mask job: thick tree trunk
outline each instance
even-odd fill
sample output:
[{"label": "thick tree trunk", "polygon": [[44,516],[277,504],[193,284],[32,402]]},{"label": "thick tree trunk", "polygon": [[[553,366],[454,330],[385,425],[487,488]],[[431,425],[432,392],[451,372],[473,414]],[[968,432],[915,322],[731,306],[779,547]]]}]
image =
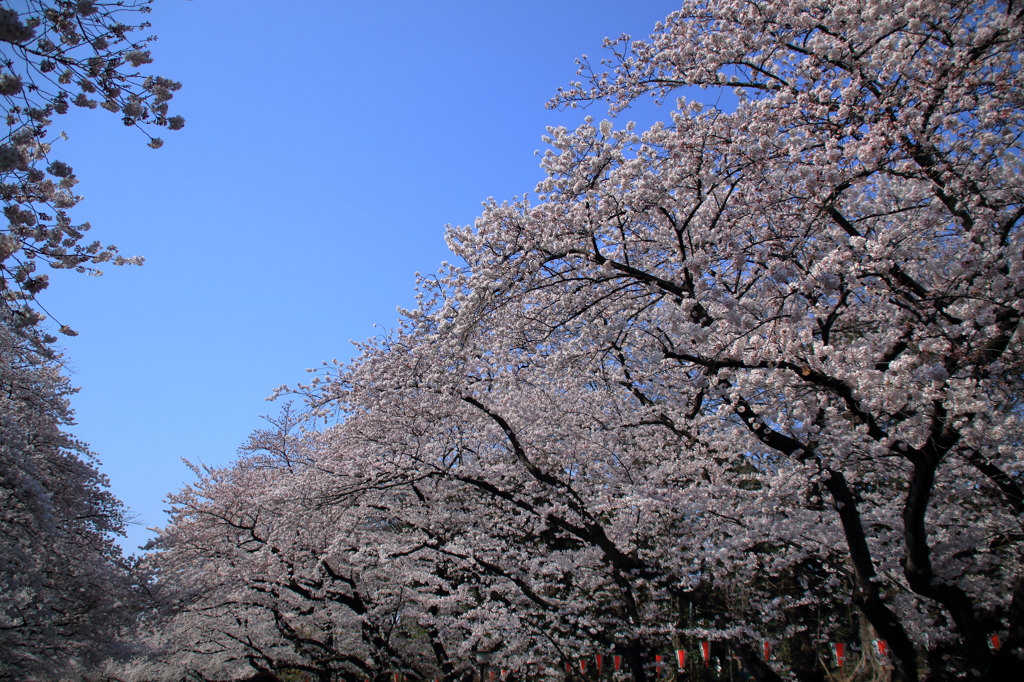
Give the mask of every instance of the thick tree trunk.
[{"label": "thick tree trunk", "polygon": [[799,682],[825,682],[825,672],[819,663],[816,648],[812,638],[808,632],[798,632],[790,639],[791,671]]},{"label": "thick tree trunk", "polygon": [[756,682],[782,682],[782,678],[772,669],[768,663],[764,661],[760,652],[750,646],[743,643],[734,643],[733,647],[739,656],[744,668]]},{"label": "thick tree trunk", "polygon": [[632,678],[633,682],[649,682],[644,669],[644,648],[639,640],[634,640],[629,641],[617,651],[623,656],[624,663]]},{"label": "thick tree trunk", "polygon": [[895,659],[892,674],[893,682],[916,682],[918,678],[915,650],[902,625],[881,598],[873,561],[855,498],[841,472],[829,470],[829,477],[824,483],[832,496],[836,510],[840,517],[850,553],[850,559],[855,569],[855,581],[853,601],[875,629],[887,643]]}]

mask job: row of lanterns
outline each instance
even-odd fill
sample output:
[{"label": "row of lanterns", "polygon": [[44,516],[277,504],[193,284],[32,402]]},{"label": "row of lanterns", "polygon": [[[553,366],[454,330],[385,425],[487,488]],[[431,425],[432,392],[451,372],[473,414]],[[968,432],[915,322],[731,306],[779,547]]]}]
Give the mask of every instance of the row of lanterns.
[{"label": "row of lanterns", "polygon": [[[703,641],[699,643],[700,651],[705,667],[710,666],[711,656],[711,641]],[[838,667],[843,667],[845,654],[845,643],[833,643],[832,647]],[[874,640],[875,647],[880,658],[884,660],[887,650],[887,643],[883,640]],[[684,669],[686,662],[686,651],[680,648],[676,653],[677,664],[680,669]],[[766,663],[771,657],[771,645],[770,641],[763,641],[763,656]],[[656,677],[660,677],[663,661],[663,655],[655,655],[655,661]],[[613,664],[615,673],[621,672],[622,660],[622,655],[613,655]],[[595,661],[598,674],[602,673],[603,663],[603,654],[595,654]],[[587,675],[587,659],[579,659],[580,674]],[[570,664],[566,662],[566,674],[572,673]],[[502,681],[507,675],[508,670],[502,670]]]},{"label": "row of lanterns", "polygon": [[[886,665],[888,661],[888,646],[885,640],[877,639],[871,641],[879,661],[882,665]],[[843,667],[846,656],[846,647],[844,643],[835,642],[831,644],[832,653],[837,667]],[[699,643],[700,651],[705,667],[710,666],[711,656],[711,642],[703,641]],[[675,652],[679,669],[684,669],[686,661],[686,651],[681,648]],[[622,655],[612,655],[613,669],[617,673],[621,672],[623,659]],[[771,657],[771,645],[770,641],[763,641],[763,657],[767,663]],[[656,677],[661,677],[663,659],[662,655],[655,655]],[[595,654],[596,670],[599,676],[603,669],[604,656],[600,654]],[[990,637],[989,645],[992,649],[998,650],[1000,646],[1000,640],[997,634]],[[587,659],[579,659],[579,672],[585,676],[588,668]],[[395,672],[394,677],[394,682],[403,682],[403,674]],[[502,682],[506,680],[509,670],[503,668],[500,673]],[[566,661],[565,666],[567,675],[572,673],[572,665]],[[490,670],[490,682],[495,682],[495,670]]]},{"label": "row of lanterns", "polygon": [[[844,643],[833,643],[832,647],[837,666],[842,667],[845,661],[846,648]],[[709,668],[711,661],[711,641],[701,641],[699,645],[699,650],[705,666]],[[880,660],[885,662],[887,654],[887,643],[883,640],[874,640],[873,643]],[[677,664],[680,669],[684,669],[686,662],[686,651],[680,648],[676,653]],[[622,671],[623,656],[613,654],[612,659],[614,671],[618,673]],[[662,655],[655,655],[655,661],[656,677],[661,677],[662,667],[664,660]],[[763,656],[766,663],[771,657],[771,645],[770,641],[763,641]],[[596,670],[599,676],[603,670],[604,656],[600,654],[595,654]],[[580,659],[578,665],[581,674],[586,676],[588,667],[588,659]],[[500,679],[504,682],[510,672],[503,668],[500,672]],[[565,666],[566,674],[572,674],[572,665],[566,661]],[[491,682],[495,682],[495,670],[490,670],[490,676]],[[395,682],[402,682],[396,678]]]},{"label": "row of lanterns", "polygon": [[[878,659],[882,665],[888,665],[888,646],[886,640],[880,639],[874,639],[872,644]],[[841,668],[845,665],[846,651],[846,644],[839,642],[832,642],[831,647],[836,666]],[[711,654],[711,642],[702,640],[699,645],[705,667],[710,666]],[[686,661],[686,651],[681,648],[675,652],[679,669],[684,669]],[[766,662],[770,661],[771,655],[771,643],[763,640],[763,657]],[[622,656],[614,654],[613,658],[614,672],[621,672]],[[663,660],[662,655],[655,655],[656,677],[660,677]],[[996,650],[1000,649],[1000,640],[998,635],[992,635],[989,644],[992,649]],[[596,654],[595,661],[598,674],[602,673],[603,654]],[[587,659],[580,659],[579,666],[581,674],[586,675],[587,669]],[[505,680],[508,670],[501,670],[501,679]],[[571,674],[571,665],[566,661],[566,673]]]},{"label": "row of lanterns", "polygon": [[[706,666],[710,663],[710,642],[701,642],[701,646]],[[613,655],[612,657],[614,670],[616,673],[621,672],[622,662],[622,655]],[[595,654],[596,671],[600,674],[603,668],[603,654]],[[686,652],[683,650],[677,650],[677,657],[680,668],[685,667],[685,658]],[[579,666],[581,674],[586,675],[587,671],[587,659],[579,659]],[[659,676],[663,659],[662,655],[656,655],[655,658],[657,671]],[[572,674],[571,665],[566,661],[566,674]],[[507,671],[502,670],[502,676],[503,680]]]}]

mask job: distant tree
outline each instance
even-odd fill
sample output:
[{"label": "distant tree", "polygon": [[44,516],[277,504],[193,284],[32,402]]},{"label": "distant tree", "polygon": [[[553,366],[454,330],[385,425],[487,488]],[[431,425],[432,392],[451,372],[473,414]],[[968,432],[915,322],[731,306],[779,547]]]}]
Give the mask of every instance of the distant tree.
[{"label": "distant tree", "polygon": [[422,588],[430,582],[421,578],[437,571],[418,557],[422,537],[406,531],[373,490],[339,505],[330,504],[339,481],[316,466],[316,435],[301,433],[302,418],[288,406],[272,423],[274,428],[257,430],[241,449],[242,458],[227,468],[196,468],[197,482],[170,497],[172,521],[151,545],[158,550],[149,560],[157,576],[155,593],[168,607],[165,618],[154,619],[148,627],[156,656],[134,665],[144,675],[172,676],[187,673],[216,678],[244,666],[298,671],[324,681],[336,680],[389,682],[397,671],[417,681],[451,676],[446,651],[451,646],[431,624]]},{"label": "distant tree", "polygon": [[[129,0],[117,3],[94,0],[24,0],[0,3],[0,97],[6,117],[6,132],[0,133],[0,200],[8,225],[0,229],[0,301],[17,327],[48,343],[56,339],[34,328],[46,316],[35,296],[48,286],[48,275],[37,272],[40,265],[101,275],[100,264],[142,264],[142,257],[121,257],[116,247],[87,240],[88,222],[74,225],[68,211],[82,199],[71,191],[78,181],[70,165],[52,158],[51,147],[57,137],[50,130],[55,116],[68,113],[72,107],[101,108],[119,116],[124,125],[144,129],[154,127],[176,130],[185,126],[182,116],[169,116],[168,103],[181,84],[163,77],[143,75],[139,68],[153,61],[147,44],[154,38],[135,35],[151,26],[138,16],[150,12],[151,0]],[[163,140],[148,134],[150,147],[159,148]],[[60,332],[74,335],[69,326],[61,325]]]},{"label": "distant tree", "polygon": [[138,603],[132,567],[123,557],[114,539],[124,531],[124,507],[109,491],[90,450],[64,431],[73,417],[67,400],[74,391],[56,363],[39,357],[27,341],[0,324],[0,652],[0,679],[22,680],[33,676],[68,675],[77,668],[86,669],[106,656],[120,653],[121,635],[131,623]]}]

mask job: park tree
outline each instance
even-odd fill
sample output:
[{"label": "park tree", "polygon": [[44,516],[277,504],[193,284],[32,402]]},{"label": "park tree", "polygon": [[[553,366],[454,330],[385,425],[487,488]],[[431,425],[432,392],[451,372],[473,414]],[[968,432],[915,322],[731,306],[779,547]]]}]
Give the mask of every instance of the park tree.
[{"label": "park tree", "polygon": [[[365,347],[362,357],[306,387],[312,406],[344,417],[332,431],[334,459],[369,475],[378,487],[444,479],[477,490],[490,512],[464,517],[463,543],[492,542],[497,516],[570,540],[612,579],[616,569],[629,577],[618,593],[673,591],[677,602],[720,614],[688,632],[743,647],[766,635],[764,618],[787,624],[786,637],[802,634],[812,653],[825,637],[809,615],[836,598],[851,605],[889,647],[892,679],[1018,679],[1024,642],[1020,393],[1022,288],[1021,55],[1024,9],[1008,2],[708,2],[686,2],[645,41],[611,40],[601,65],[580,59],[581,80],[557,95],[551,106],[605,104],[617,115],[646,92],[665,102],[680,87],[731,88],[740,100],[733,113],[679,99],[665,122],[647,130],[590,119],[576,129],[551,128],[536,197],[489,203],[474,225],[449,229],[449,245],[464,264],[423,282],[421,303],[393,335]],[[543,583],[548,565],[522,556],[506,580],[523,594]],[[751,588],[785,575],[791,587],[759,603]],[[763,680],[779,674],[746,655],[750,671]],[[801,679],[822,679],[821,665],[790,668]]]},{"label": "park tree", "polygon": [[[841,533],[828,522],[820,491],[806,482],[810,472],[764,452],[704,451],[664,415],[664,399],[634,386],[624,392],[621,375],[608,376],[581,355],[579,328],[569,333],[571,352],[525,359],[520,349],[491,345],[474,350],[471,335],[448,336],[444,329],[468,280],[454,271],[447,277],[423,281],[423,304],[389,337],[366,345],[362,357],[316,389],[313,396],[327,410],[342,409],[344,422],[324,433],[319,466],[332,472],[332,496],[344,499],[368,488],[393,492],[377,502],[423,536],[424,549],[457,562],[474,609],[454,616],[474,629],[476,649],[500,640],[503,668],[525,670],[533,660],[555,675],[598,653],[621,655],[634,680],[655,676],[655,657],[688,646],[693,657],[694,641],[714,638],[716,655],[732,650],[763,678],[774,679],[762,659],[762,640],[791,642],[790,666],[806,679],[822,672],[807,624],[825,638],[849,628],[844,596],[835,589],[846,580]],[[471,353],[453,364],[455,344]]]},{"label": "park tree", "polygon": [[257,430],[240,450],[241,457],[227,468],[194,467],[198,481],[170,497],[171,522],[149,547],[158,551],[147,561],[157,580],[153,588],[155,603],[142,630],[149,639],[151,655],[122,668],[137,675],[169,677],[191,674],[204,679],[239,675],[245,668],[297,672],[321,680],[390,682],[397,673],[413,680],[458,677],[449,650],[460,648],[462,642],[437,628],[436,579],[441,570],[422,553],[423,539],[390,510],[402,507],[394,499],[404,493],[345,490],[345,504],[335,504],[340,480],[319,462],[317,434],[303,431],[303,416],[287,405],[279,417],[270,419],[273,428]]},{"label": "park tree", "polygon": [[40,357],[31,343],[4,325],[0,325],[0,597],[0,679],[12,680],[73,674],[76,669],[85,670],[107,656],[122,655],[127,649],[123,637],[139,603],[140,591],[133,565],[123,557],[114,537],[124,532],[125,508],[107,489],[107,480],[98,472],[94,454],[63,430],[73,419],[68,400],[74,392],[57,362]]}]

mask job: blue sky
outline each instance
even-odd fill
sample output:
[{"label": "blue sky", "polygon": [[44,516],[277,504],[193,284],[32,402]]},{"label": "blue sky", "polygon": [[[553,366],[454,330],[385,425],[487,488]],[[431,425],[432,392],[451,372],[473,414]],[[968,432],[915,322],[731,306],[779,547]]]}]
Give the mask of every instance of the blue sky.
[{"label": "blue sky", "polygon": [[[531,190],[542,177],[535,152],[547,125],[577,126],[588,112],[603,119],[606,110],[554,112],[543,108],[549,96],[575,78],[574,57],[599,54],[602,38],[626,32],[642,37],[679,4],[675,2],[571,1],[350,3],[312,0],[273,3],[260,0],[157,0],[152,16],[154,72],[184,82],[171,107],[188,120],[184,130],[163,135],[167,145],[156,151],[146,148],[146,138],[103,111],[77,111],[54,122],[71,136],[51,154],[73,165],[86,200],[74,210],[75,219],[92,221],[93,237],[147,258],[144,268],[112,268],[100,279],[59,273],[41,300],[56,318],[82,333],[64,342],[73,382],[82,389],[73,401],[79,424],[73,432],[97,452],[114,491],[139,518],[123,545],[130,551],[152,535],[144,528],[165,523],[163,496],[192,479],[181,458],[213,465],[230,463],[247,434],[280,408],[264,400],[276,386],[305,380],[305,368],[353,354],[351,343],[395,325],[396,307],[413,303],[414,271],[431,272],[450,256],[443,243],[444,224],[471,224],[487,196],[505,200]],[[620,117],[646,124],[669,113],[643,106]]]}]

